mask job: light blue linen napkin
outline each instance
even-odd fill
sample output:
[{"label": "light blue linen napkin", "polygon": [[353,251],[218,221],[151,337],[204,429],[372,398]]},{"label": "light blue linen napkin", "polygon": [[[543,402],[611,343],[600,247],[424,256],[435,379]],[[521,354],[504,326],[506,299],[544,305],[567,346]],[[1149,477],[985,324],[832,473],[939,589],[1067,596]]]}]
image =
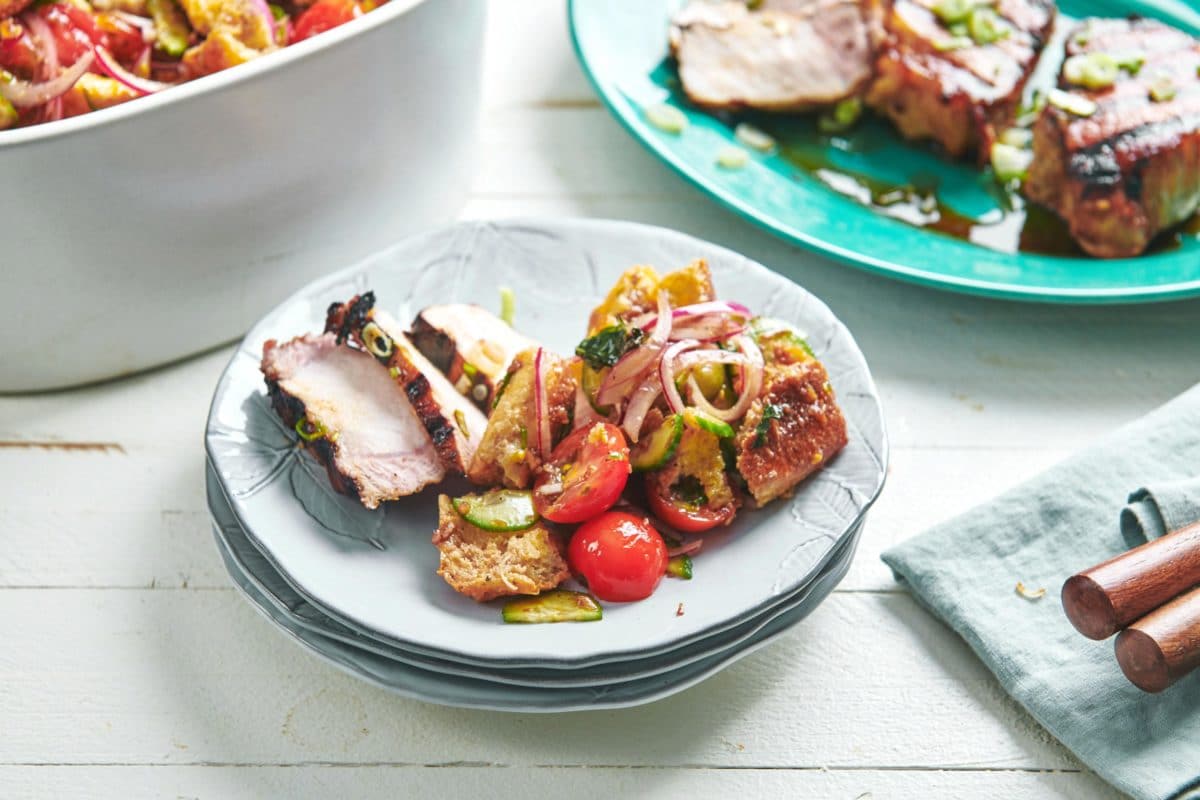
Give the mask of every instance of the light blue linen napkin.
[{"label": "light blue linen napkin", "polygon": [[[1126,682],[1115,659],[1112,640],[1097,642],[1083,638],[1067,621],[1058,597],[1065,578],[1151,538],[1200,518],[1200,390],[1199,386],[1001,497],[885,552],[883,559],[921,602],[964,638],[1015,699],[1098,775],[1139,800],[1200,800],[1200,672],[1188,676],[1160,695],[1147,695]],[[1030,590],[1046,588],[1046,596],[1033,601],[1016,593],[1017,581]]]}]

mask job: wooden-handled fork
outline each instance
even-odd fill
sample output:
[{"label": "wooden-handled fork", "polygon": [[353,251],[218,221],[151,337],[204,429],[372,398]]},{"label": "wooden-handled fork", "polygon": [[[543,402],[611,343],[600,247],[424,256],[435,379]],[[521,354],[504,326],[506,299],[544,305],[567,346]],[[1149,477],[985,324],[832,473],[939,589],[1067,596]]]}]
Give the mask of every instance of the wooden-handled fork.
[{"label": "wooden-handled fork", "polygon": [[1147,692],[1160,692],[1200,664],[1200,523],[1196,523],[1133,549],[1067,579],[1062,590],[1062,604],[1068,618],[1081,634],[1100,641],[1120,631],[1115,644],[1117,660],[1129,681]]}]

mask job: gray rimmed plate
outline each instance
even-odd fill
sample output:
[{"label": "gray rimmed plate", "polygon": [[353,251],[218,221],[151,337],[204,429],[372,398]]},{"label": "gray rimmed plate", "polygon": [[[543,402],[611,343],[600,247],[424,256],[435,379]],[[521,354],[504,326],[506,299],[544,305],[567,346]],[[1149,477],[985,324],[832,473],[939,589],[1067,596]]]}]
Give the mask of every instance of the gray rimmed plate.
[{"label": "gray rimmed plate", "polygon": [[762,630],[779,618],[796,619],[792,612],[801,606],[815,607],[846,573],[858,541],[857,533],[846,540],[823,571],[786,603],[721,634],[706,637],[677,650],[654,657],[604,664],[576,670],[490,667],[434,658],[380,642],[328,617],[299,594],[275,571],[268,560],[251,544],[224,496],[210,464],[207,473],[208,503],[220,551],[236,582],[249,583],[261,598],[270,603],[291,628],[303,629],[349,646],[410,666],[444,675],[484,680],[498,683],[545,688],[593,687],[647,679],[751,644]]},{"label": "gray rimmed plate", "polygon": [[745,641],[680,668],[662,671],[636,681],[580,686],[544,686],[516,685],[419,667],[326,635],[312,625],[298,625],[278,598],[289,596],[289,585],[262,560],[259,565],[269,567],[254,576],[246,571],[226,541],[232,533],[214,518],[214,538],[225,565],[237,588],[264,617],[310,652],[353,676],[410,698],[442,705],[513,712],[550,713],[610,709],[635,706],[663,699],[700,683],[736,661],[769,644],[807,616],[838,583],[850,564],[848,557],[813,582],[810,599],[773,619]]},{"label": "gray rimmed plate", "polygon": [[[879,399],[864,358],[849,333],[824,304],[795,284],[736,253],[676,232],[624,222],[581,220],[516,221],[464,223],[410,238],[356,266],[309,285],[271,312],[250,332],[218,382],[205,440],[222,488],[247,535],[289,585],[336,621],[398,647],[453,660],[509,667],[574,668],[654,655],[733,627],[778,604],[817,575],[856,528],[883,486],[887,448]],[[332,492],[320,469],[296,447],[295,434],[281,426],[267,404],[258,365],[262,342],[322,328],[326,306],[369,288],[399,319],[409,319],[423,306],[445,302],[474,302],[495,307],[501,286],[513,287],[518,297],[517,327],[556,350],[570,353],[584,329],[588,313],[619,273],[636,262],[672,269],[699,257],[708,259],[720,295],[799,325],[826,366],[850,426],[850,445],[790,498],[761,511],[744,513],[730,529],[708,536],[696,581],[668,583],[646,602],[610,605],[601,624],[582,626],[504,626],[495,605],[480,605],[454,593],[436,574],[437,553],[428,540],[436,525],[435,492],[426,492],[372,512]],[[688,608],[684,617],[674,613],[680,601]]]}]

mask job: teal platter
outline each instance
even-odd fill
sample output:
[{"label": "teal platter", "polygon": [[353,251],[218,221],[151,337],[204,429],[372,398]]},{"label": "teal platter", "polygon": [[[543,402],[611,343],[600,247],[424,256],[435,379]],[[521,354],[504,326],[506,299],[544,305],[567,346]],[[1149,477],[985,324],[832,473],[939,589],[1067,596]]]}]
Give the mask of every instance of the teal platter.
[{"label": "teal platter", "polygon": [[[785,239],[851,265],[897,279],[953,291],[1014,300],[1084,304],[1149,302],[1200,296],[1200,223],[1195,219],[1161,236],[1146,254],[1136,258],[1104,260],[1088,257],[1078,250],[1057,217],[1000,188],[989,172],[970,162],[950,162],[925,144],[907,143],[883,121],[868,117],[845,135],[820,134],[813,115],[713,114],[690,106],[682,94],[667,49],[668,19],[683,0],[569,0],[569,18],[574,46],[581,65],[606,106],[638,141],[699,189],[728,208]],[[1195,35],[1200,33],[1200,10],[1181,0],[1143,0],[1136,2],[1067,0],[1059,3],[1058,29],[1027,91],[1052,85],[1061,59],[1061,39],[1075,19],[1087,16],[1121,17],[1134,14],[1157,18]],[[646,121],[646,109],[665,104],[679,109],[689,122],[680,133],[665,132]],[[746,147],[734,137],[735,125],[746,122],[770,134],[779,145],[767,154]],[[736,170],[720,166],[717,155],[732,145],[749,152],[749,162]]]}]

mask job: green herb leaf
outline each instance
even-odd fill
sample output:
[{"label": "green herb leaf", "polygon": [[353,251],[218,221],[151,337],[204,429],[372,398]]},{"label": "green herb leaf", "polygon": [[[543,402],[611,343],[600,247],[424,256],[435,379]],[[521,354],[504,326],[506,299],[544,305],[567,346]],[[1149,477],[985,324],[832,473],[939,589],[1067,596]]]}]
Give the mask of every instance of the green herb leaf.
[{"label": "green herb leaf", "polygon": [[755,429],[755,439],[752,447],[758,448],[764,446],[766,443],[770,428],[770,420],[782,419],[782,407],[777,404],[771,403],[767,403],[764,407],[762,417],[757,425]]},{"label": "green herb leaf", "polygon": [[624,325],[617,324],[604,328],[594,335],[580,342],[575,351],[584,360],[596,370],[614,366],[624,354],[638,346],[646,336],[640,328],[627,329]]}]

